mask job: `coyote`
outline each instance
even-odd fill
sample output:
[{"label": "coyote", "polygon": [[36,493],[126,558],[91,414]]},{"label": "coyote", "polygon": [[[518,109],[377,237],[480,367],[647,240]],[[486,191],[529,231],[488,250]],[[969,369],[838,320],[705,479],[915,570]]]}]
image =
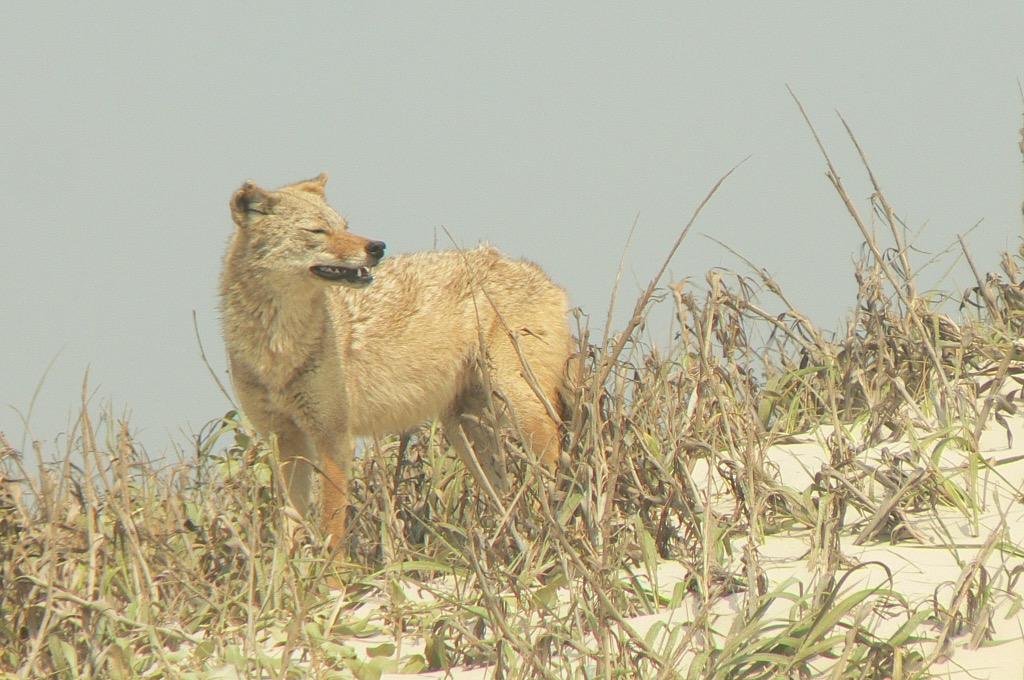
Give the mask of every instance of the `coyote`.
[{"label": "coyote", "polygon": [[489,246],[385,257],[385,243],[349,233],[346,221],[326,203],[324,194],[327,173],[269,192],[248,180],[233,196],[229,205],[236,227],[226,255],[220,286],[222,323],[233,386],[243,410],[261,435],[275,435],[288,500],[303,516],[309,511],[312,471],[322,474],[322,528],[336,549],[343,539],[354,437],[403,432],[435,417],[441,420],[447,438],[478,481],[491,489],[504,486],[495,433],[481,420],[488,412],[523,435],[525,447],[552,471],[557,466],[560,448],[559,409],[572,343],[565,292],[532,263],[506,258]]}]

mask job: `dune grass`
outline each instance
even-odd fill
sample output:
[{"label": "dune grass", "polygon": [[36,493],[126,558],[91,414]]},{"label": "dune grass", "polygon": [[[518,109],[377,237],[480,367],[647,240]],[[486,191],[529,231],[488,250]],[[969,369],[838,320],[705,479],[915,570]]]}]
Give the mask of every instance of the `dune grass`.
[{"label": "dune grass", "polygon": [[[367,442],[356,465],[347,559],[333,563],[316,530],[281,504],[272,450],[235,411],[206,425],[177,463],[156,466],[133,440],[129,424],[90,409],[84,394],[80,418],[58,460],[29,475],[24,460],[45,452],[16,450],[0,433],[0,672],[10,677],[358,677],[488,664],[494,677],[589,678],[924,678],[955,636],[987,639],[996,578],[981,559],[967,563],[955,589],[927,603],[909,601],[894,589],[886,566],[850,563],[841,552],[840,538],[855,536],[858,543],[917,541],[909,517],[945,506],[978,523],[981,430],[1016,410],[1024,364],[1017,340],[1024,328],[1024,252],[1003,256],[1003,274],[983,276],[963,297],[917,291],[903,226],[876,181],[867,223],[825,153],[828,174],[866,243],[855,271],[859,287],[845,331],[832,338],[796,310],[766,272],[708,271],[705,286],[652,280],[623,331],[592,339],[585,319],[577,317],[579,344],[561,473],[555,481],[523,454],[514,433],[499,433],[514,483],[499,507],[472,484],[434,424],[399,437]],[[766,452],[799,432],[820,437],[830,459],[805,489],[784,486]],[[780,534],[806,537],[809,579],[770,584],[760,556],[765,541]],[[674,340],[656,347],[643,332],[654,309],[672,314]],[[909,442],[897,456],[868,454],[895,440]],[[1018,551],[991,534],[983,554]],[[670,610],[687,614],[645,625],[650,616]],[[679,565],[684,578],[666,578],[664,565]],[[949,314],[950,300],[962,302],[958,320]]]}]

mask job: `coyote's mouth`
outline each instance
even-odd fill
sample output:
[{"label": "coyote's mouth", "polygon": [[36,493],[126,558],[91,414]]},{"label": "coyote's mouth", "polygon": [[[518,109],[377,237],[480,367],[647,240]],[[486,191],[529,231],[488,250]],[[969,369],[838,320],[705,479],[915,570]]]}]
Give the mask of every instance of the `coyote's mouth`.
[{"label": "coyote's mouth", "polygon": [[332,265],[315,265],[309,268],[312,273],[328,281],[343,282],[359,285],[369,285],[374,279],[368,267],[351,268]]}]

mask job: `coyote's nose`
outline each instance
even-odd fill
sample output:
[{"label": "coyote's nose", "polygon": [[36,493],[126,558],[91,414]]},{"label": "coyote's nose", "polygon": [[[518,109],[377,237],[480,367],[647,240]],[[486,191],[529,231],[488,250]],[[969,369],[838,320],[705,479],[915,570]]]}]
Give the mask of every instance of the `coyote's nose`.
[{"label": "coyote's nose", "polygon": [[384,255],[386,247],[385,243],[381,241],[371,241],[366,245],[365,250],[369,256],[377,260],[381,259]]}]

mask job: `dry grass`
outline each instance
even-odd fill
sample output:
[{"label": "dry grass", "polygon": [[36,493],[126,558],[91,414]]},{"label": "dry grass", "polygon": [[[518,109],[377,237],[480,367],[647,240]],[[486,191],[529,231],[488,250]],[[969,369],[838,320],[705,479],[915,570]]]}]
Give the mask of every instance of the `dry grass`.
[{"label": "dry grass", "polygon": [[[0,672],[18,677],[379,677],[381,673],[489,664],[497,677],[922,678],[954,634],[985,639],[991,578],[982,561],[968,565],[954,595],[927,605],[905,601],[884,575],[871,586],[847,586],[866,566],[846,562],[838,538],[854,535],[859,543],[916,539],[907,517],[948,505],[977,522],[978,435],[985,424],[1015,410],[1024,367],[1016,340],[1024,329],[1024,253],[1003,257],[1004,277],[989,275],[963,296],[963,318],[954,321],[942,296],[917,292],[904,230],[876,182],[869,224],[851,200],[826,154],[830,177],[866,242],[856,273],[859,289],[845,333],[833,340],[792,307],[776,283],[755,267],[753,276],[712,270],[701,289],[682,282],[660,287],[663,270],[641,296],[624,331],[595,340],[581,320],[574,400],[562,473],[553,481],[521,452],[514,436],[500,435],[516,482],[498,510],[468,479],[433,425],[399,438],[367,443],[357,464],[348,562],[332,566],[314,528],[290,525],[281,508],[272,453],[235,412],[207,425],[182,463],[157,469],[134,445],[128,425],[103,414],[95,422],[87,404],[60,460],[28,475],[23,452],[0,440]],[[765,455],[769,447],[807,430],[820,433],[832,458],[806,489],[786,488]],[[769,585],[758,555],[766,536],[783,532],[810,535],[813,582]],[[656,348],[642,336],[648,315],[659,299],[675,313],[675,340],[668,347]],[[688,602],[692,609],[686,621],[640,629],[635,620]],[[879,460],[867,458],[866,449],[899,439],[911,442],[907,451]],[[681,563],[689,576],[665,587],[660,566]],[[715,609],[728,600],[738,613],[726,629],[716,623]],[[848,507],[864,519],[847,523]]]}]

